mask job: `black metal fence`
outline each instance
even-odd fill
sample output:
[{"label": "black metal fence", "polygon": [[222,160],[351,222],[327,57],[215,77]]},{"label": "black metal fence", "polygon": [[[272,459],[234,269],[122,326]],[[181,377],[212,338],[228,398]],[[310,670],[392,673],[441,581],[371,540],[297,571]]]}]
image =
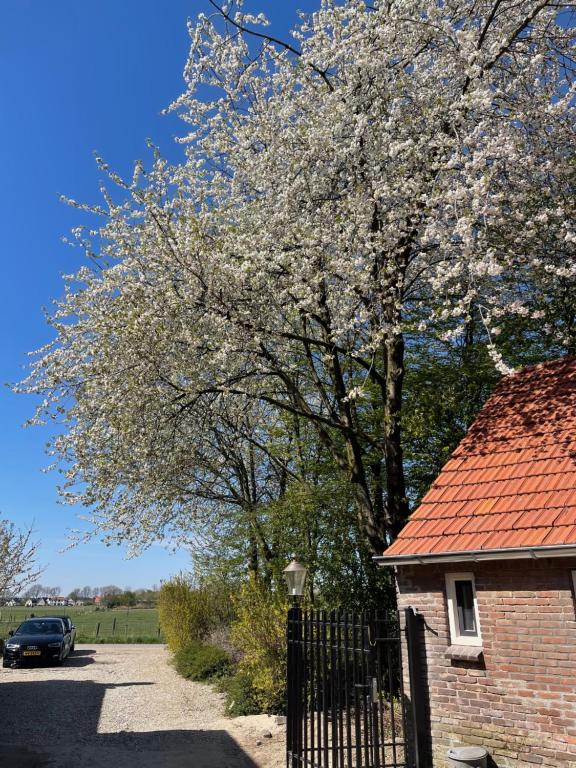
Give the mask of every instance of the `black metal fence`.
[{"label": "black metal fence", "polygon": [[287,631],[288,659],[287,768],[407,768],[405,701],[402,679],[401,636],[398,615],[376,611],[367,613],[304,611],[296,606],[289,611]]}]

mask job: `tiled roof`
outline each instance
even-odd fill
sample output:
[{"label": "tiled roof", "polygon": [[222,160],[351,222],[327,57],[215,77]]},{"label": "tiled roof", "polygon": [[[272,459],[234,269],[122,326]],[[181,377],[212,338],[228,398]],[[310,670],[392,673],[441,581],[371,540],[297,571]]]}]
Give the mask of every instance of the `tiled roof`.
[{"label": "tiled roof", "polygon": [[544,546],[576,545],[576,358],[569,358],[524,369],[502,379],[462,441],[394,543],[386,551],[383,557],[436,554]]}]

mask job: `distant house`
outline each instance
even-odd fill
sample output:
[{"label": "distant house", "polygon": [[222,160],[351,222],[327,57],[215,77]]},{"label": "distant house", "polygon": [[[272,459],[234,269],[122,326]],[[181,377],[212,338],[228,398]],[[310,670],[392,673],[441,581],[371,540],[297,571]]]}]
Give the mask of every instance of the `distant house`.
[{"label": "distant house", "polygon": [[102,596],[98,595],[94,597],[94,604],[97,605],[101,605],[102,603]]},{"label": "distant house", "polygon": [[33,600],[32,599],[28,599],[25,603],[25,607],[31,607],[35,604]]},{"label": "distant house", "polygon": [[543,765],[550,767],[576,766],[576,357],[528,368],[503,379],[395,542],[378,559],[381,564],[395,567],[399,608],[414,607],[421,617],[422,674],[427,681],[430,734],[429,754],[432,766],[445,766],[447,749],[457,745],[484,745],[498,768]]}]

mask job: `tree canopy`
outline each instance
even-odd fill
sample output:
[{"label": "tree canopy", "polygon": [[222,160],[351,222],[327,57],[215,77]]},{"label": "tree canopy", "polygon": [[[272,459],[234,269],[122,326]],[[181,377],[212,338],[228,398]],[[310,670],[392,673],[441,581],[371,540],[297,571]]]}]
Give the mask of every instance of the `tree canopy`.
[{"label": "tree canopy", "polygon": [[[95,532],[141,547],[169,530],[193,545],[218,530],[221,541],[242,534],[255,558],[282,552],[291,536],[275,532],[270,510],[292,497],[301,513],[312,504],[325,532],[332,503],[316,489],[340,487],[346,531],[356,531],[368,555],[383,551],[405,521],[410,506],[461,435],[498,375],[516,364],[576,350],[573,30],[570,7],[546,0],[344,1],[323,0],[317,12],[303,17],[288,43],[269,35],[266,18],[246,13],[242,3],[209,4],[210,13],[190,24],[191,48],[185,71],[186,90],[171,107],[187,124],[185,161],[171,167],[156,149],[150,169],[137,162],[132,180],[122,180],[99,159],[107,183],[102,207],[82,206],[104,219],[98,229],[76,232],[91,261],[69,280],[50,320],[56,339],[39,352],[23,390],[45,396],[35,419],[56,418],[64,426],[51,447],[66,469],[66,497],[90,507]],[[304,541],[302,522],[292,521],[293,540]],[[306,505],[294,488],[308,488]]]}]

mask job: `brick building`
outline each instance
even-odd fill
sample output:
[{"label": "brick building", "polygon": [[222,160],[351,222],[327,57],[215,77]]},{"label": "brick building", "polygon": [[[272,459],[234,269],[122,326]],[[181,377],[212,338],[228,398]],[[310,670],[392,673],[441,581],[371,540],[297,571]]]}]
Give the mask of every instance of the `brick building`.
[{"label": "brick building", "polygon": [[501,768],[544,766],[576,766],[576,624],[574,587],[576,576],[576,358],[531,367],[503,379],[397,539],[378,561],[395,569],[400,609],[411,605],[420,613],[421,673],[426,683],[426,709],[429,726],[428,763],[436,768],[446,765],[446,750],[455,745],[484,745],[488,750],[493,764]]}]

